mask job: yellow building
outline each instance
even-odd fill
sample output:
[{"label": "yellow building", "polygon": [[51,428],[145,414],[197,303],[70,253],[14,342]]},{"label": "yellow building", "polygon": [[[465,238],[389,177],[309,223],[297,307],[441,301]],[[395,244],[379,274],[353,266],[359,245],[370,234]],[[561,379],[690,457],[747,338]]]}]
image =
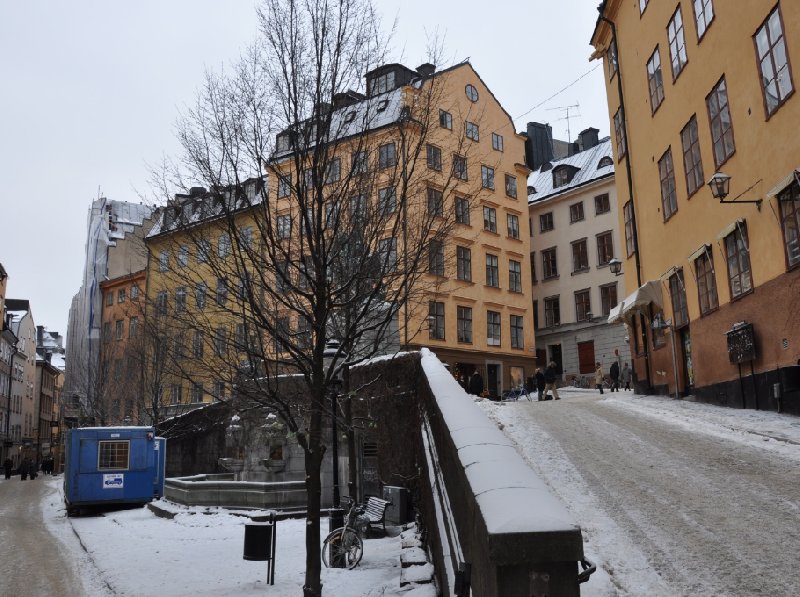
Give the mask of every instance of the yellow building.
[{"label": "yellow building", "polygon": [[[366,74],[366,94],[342,94],[330,120],[329,150],[335,153],[326,183],[332,213],[338,213],[337,201],[352,201],[346,194],[359,186],[354,177],[362,177],[364,191],[356,197],[366,212],[383,207],[387,197],[404,196],[409,208],[374,218],[385,231],[373,237],[378,244],[391,247],[399,262],[415,250],[415,242],[430,242],[430,251],[417,267],[425,272],[414,282],[421,291],[400,308],[397,326],[400,349],[432,348],[460,381],[478,370],[490,395],[499,396],[504,390],[521,385],[533,373],[534,351],[531,284],[528,260],[530,241],[521,224],[526,221],[525,181],[529,171],[524,163],[525,137],[516,133],[512,119],[468,62],[438,71],[430,63],[413,70],[399,64],[386,64]],[[269,189],[277,208],[276,218],[285,218],[285,230],[301,230],[304,216],[294,197],[307,194],[297,170],[313,166],[311,152],[299,158],[289,136],[299,131],[287,131],[279,135],[270,168],[280,182]],[[413,234],[429,227],[430,234]]]},{"label": "yellow building", "polygon": [[[623,262],[628,296],[611,315],[628,322],[639,387],[692,395],[705,402],[800,412],[800,316],[800,249],[798,237],[800,226],[800,146],[795,135],[800,113],[792,64],[800,64],[800,2],[757,0],[746,2],[703,0],[672,2],[605,0],[592,39],[595,55],[604,59],[612,137],[617,162],[617,192],[620,204],[620,228],[625,231]],[[772,397],[773,386],[781,382],[782,404]],[[729,188],[712,191],[711,178]]]}]

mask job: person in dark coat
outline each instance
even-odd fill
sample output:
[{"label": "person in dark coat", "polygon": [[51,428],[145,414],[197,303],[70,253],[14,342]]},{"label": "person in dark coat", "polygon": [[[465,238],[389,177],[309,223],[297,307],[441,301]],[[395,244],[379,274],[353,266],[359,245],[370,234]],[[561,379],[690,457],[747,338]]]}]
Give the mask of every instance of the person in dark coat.
[{"label": "person in dark coat", "polygon": [[22,481],[27,480],[30,468],[31,462],[30,464],[30,459],[26,457],[20,463],[18,467],[18,471],[20,475],[20,480]]},{"label": "person in dark coat", "polygon": [[536,382],[536,387],[538,395],[538,400],[541,401],[544,399],[544,392],[546,384],[545,377],[544,373],[542,372],[541,368],[537,368],[535,376]]},{"label": "person in dark coat", "polygon": [[4,461],[3,464],[4,471],[5,477],[6,480],[10,479],[11,475],[11,472],[13,468],[13,463],[11,459],[7,457]]},{"label": "person in dark coat", "polygon": [[544,392],[551,391],[554,400],[559,400],[556,382],[557,376],[557,367],[555,362],[551,361],[546,369],[544,374],[545,384]]},{"label": "person in dark coat", "polygon": [[469,380],[469,393],[474,395],[479,396],[483,393],[484,387],[482,378],[479,372],[476,369],[471,376]]},{"label": "person in dark coat", "polygon": [[612,383],[611,392],[619,391],[619,382],[620,372],[619,363],[615,360],[610,367],[610,375]]}]

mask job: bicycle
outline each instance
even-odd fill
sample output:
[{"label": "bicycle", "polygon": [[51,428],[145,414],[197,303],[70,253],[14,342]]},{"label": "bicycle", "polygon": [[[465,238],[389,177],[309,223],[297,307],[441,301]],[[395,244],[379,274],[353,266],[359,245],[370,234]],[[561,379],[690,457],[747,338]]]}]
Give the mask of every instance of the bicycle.
[{"label": "bicycle", "polygon": [[326,567],[353,569],[360,561],[363,555],[363,542],[361,537],[367,530],[369,523],[368,519],[363,516],[363,506],[357,504],[352,498],[345,496],[343,499],[350,503],[344,525],[330,532],[323,542],[322,553],[322,560]]},{"label": "bicycle", "polygon": [[514,401],[525,400],[532,401],[530,394],[526,391],[524,387],[520,387],[515,389],[504,392],[501,398],[501,401]]}]

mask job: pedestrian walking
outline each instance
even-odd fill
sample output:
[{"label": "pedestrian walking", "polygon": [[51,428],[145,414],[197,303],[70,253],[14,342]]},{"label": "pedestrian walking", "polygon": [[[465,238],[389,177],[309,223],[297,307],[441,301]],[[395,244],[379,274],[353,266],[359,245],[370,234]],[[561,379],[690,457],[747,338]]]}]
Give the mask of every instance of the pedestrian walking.
[{"label": "pedestrian walking", "polygon": [[595,380],[596,388],[600,391],[600,395],[604,393],[603,388],[604,374],[600,362],[596,362]]},{"label": "pedestrian walking", "polygon": [[541,369],[537,367],[535,376],[537,393],[538,395],[538,401],[542,401],[544,398],[544,394],[546,385],[545,376]]},{"label": "pedestrian walking", "polygon": [[621,372],[621,377],[623,385],[625,390],[631,390],[630,386],[632,377],[632,371],[627,362],[625,362]]},{"label": "pedestrian walking", "polygon": [[480,374],[477,369],[476,369],[471,376],[469,382],[469,393],[474,395],[479,396],[483,393],[484,387],[482,378]]},{"label": "pedestrian walking", "polygon": [[614,361],[610,368],[610,375],[612,386],[610,392],[619,391],[619,385],[620,367],[618,362]]},{"label": "pedestrian walking", "polygon": [[8,457],[4,460],[3,464],[5,479],[7,480],[11,478],[11,472],[13,468],[13,464],[12,460]]},{"label": "pedestrian walking", "polygon": [[557,375],[556,363],[552,360],[545,371],[544,375],[545,385],[544,391],[545,395],[548,391],[552,392],[554,401],[559,399],[556,383]]},{"label": "pedestrian walking", "polygon": [[20,475],[20,480],[22,481],[27,480],[30,469],[31,463],[30,459],[26,457],[20,463],[18,467],[18,471]]}]

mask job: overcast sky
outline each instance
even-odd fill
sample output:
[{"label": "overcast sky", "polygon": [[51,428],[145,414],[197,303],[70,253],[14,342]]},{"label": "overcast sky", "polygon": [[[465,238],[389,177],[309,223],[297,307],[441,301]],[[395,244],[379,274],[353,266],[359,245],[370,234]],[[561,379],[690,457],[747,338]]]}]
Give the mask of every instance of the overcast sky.
[{"label": "overcast sky", "polygon": [[[178,109],[192,101],[206,68],[216,69],[234,59],[256,33],[255,0],[139,0],[132,2],[101,0],[0,1],[0,260],[9,274],[7,297],[30,299],[35,322],[65,334],[71,298],[80,286],[84,261],[87,209],[98,193],[110,199],[139,202],[137,191],[146,191],[148,165],[178,151],[173,128]],[[468,58],[522,131],[527,121],[550,122],[556,138],[567,139],[566,106],[570,106],[571,137],[590,125],[600,129],[601,138],[609,131],[602,66],[588,59],[598,0],[375,0],[387,26],[398,19],[393,48],[398,60],[413,68],[425,61],[427,39],[437,33],[445,38],[446,56],[454,63]],[[544,101],[583,75],[587,75],[552,100]]]}]

